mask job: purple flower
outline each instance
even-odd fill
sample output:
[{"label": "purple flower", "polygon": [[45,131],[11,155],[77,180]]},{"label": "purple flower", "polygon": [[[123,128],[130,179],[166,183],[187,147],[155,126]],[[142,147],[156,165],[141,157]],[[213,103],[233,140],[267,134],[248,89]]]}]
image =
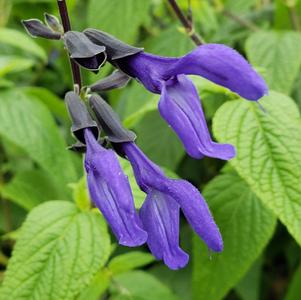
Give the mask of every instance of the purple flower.
[{"label": "purple flower", "polygon": [[159,105],[160,114],[179,136],[188,154],[195,158],[200,158],[205,155],[226,160],[233,158],[235,155],[235,150],[232,145],[224,144],[218,144],[212,141],[206,122],[198,94],[196,89],[193,84],[187,77],[188,74],[197,75],[204,77],[237,93],[244,98],[251,100],[257,100],[267,93],[268,89],[263,79],[257,74],[243,57],[236,51],[226,46],[217,44],[207,44],[196,48],[191,52],[184,56],[179,58],[170,58],[157,56],[142,52],[119,59],[114,60],[114,64],[118,66],[121,70],[130,76],[137,79],[151,92],[161,94]]},{"label": "purple flower", "polygon": [[94,136],[89,129],[85,129],[84,133],[87,149],[85,159],[85,167],[87,174],[87,179],[89,191],[92,199],[96,206],[102,213],[111,227],[120,244],[131,247],[140,245],[146,242],[147,238],[147,234],[142,228],[141,222],[135,210],[131,189],[127,178],[123,173],[115,154],[112,150],[107,150],[98,144]]},{"label": "purple flower", "polygon": [[194,230],[205,242],[210,249],[214,251],[219,252],[223,250],[223,244],[220,232],[212,217],[208,207],[205,201],[197,189],[187,181],[167,178],[159,167],[149,160],[137,146],[132,142],[122,143],[122,148],[133,168],[136,180],[141,189],[147,194],[146,200],[143,205],[140,211],[140,217],[144,228],[148,235],[147,243],[154,256],[158,259],[162,259],[167,266],[172,269],[177,269],[183,267],[187,264],[189,257],[179,246],[179,213],[181,208],[186,218]]}]

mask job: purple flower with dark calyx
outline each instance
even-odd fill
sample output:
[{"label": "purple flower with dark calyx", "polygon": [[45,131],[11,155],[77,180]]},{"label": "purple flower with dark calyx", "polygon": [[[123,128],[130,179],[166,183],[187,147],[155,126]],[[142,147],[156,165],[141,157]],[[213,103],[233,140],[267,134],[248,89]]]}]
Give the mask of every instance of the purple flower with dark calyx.
[{"label": "purple flower with dark calyx", "polygon": [[142,228],[141,222],[135,210],[131,189],[127,178],[124,174],[120,166],[116,156],[113,150],[108,150],[99,145],[91,131],[85,128],[84,135],[87,149],[85,159],[85,167],[87,175],[87,182],[91,198],[96,206],[102,213],[111,227],[120,244],[131,247],[142,245],[147,239],[147,234]]},{"label": "purple flower with dark calyx", "polygon": [[205,242],[210,249],[216,252],[221,252],[223,248],[222,238],[218,228],[214,221],[207,205],[205,201],[197,189],[191,184],[185,180],[171,179],[165,176],[161,169],[147,158],[139,148],[133,142],[121,143],[122,149],[132,166],[138,186],[148,195],[140,211],[140,216],[144,229],[148,235],[147,243],[154,256],[158,259],[162,259],[167,266],[172,269],[182,268],[187,264],[189,257],[179,246],[179,217],[180,209],[182,210],[187,220],[195,231]]},{"label": "purple flower with dark calyx", "polygon": [[188,79],[186,75],[199,75],[227,88],[245,98],[251,100],[257,100],[267,93],[267,87],[263,79],[257,74],[243,57],[238,52],[224,45],[212,44],[208,44],[197,47],[196,49],[184,56],[179,58],[170,58],[157,56],[142,52],[120,59],[114,60],[114,64],[118,66],[123,72],[137,79],[151,92],[161,94],[159,105],[159,110],[161,115],[177,134],[181,140],[188,154],[195,158],[200,158],[205,155],[211,157],[227,160],[235,157],[235,150],[232,145],[224,144],[219,144],[212,141],[206,122],[200,101],[197,91],[192,82]]}]

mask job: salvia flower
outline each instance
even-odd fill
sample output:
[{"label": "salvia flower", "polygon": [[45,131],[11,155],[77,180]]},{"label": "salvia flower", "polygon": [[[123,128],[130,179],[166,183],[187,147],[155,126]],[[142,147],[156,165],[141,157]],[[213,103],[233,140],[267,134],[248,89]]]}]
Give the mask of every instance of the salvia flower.
[{"label": "salvia flower", "polygon": [[[232,145],[220,144],[213,142],[207,126],[198,93],[193,84],[186,75],[198,75],[227,88],[245,98],[251,100],[257,100],[267,93],[267,87],[263,79],[256,73],[245,59],[236,51],[226,46],[219,44],[207,44],[198,47],[183,57],[175,58],[157,56],[142,51],[119,58],[108,53],[108,60],[128,75],[139,80],[150,92],[161,94],[159,105],[160,114],[179,136],[188,154],[197,159],[207,156],[227,160],[235,157],[235,150]],[[109,48],[112,39],[116,44],[116,39],[100,31],[93,29],[88,29],[83,32],[92,42]]]},{"label": "salvia flower", "polygon": [[88,188],[90,193],[91,198],[96,206],[103,214],[121,245],[133,247],[145,243],[147,236],[146,232],[142,229],[142,225],[135,209],[131,189],[127,178],[124,174],[120,166],[116,156],[113,150],[108,150],[99,145],[91,131],[87,128],[84,132],[86,146],[85,167],[87,175]]},{"label": "salvia flower", "polygon": [[148,235],[147,243],[154,256],[158,259],[162,259],[167,266],[172,269],[177,269],[186,265],[189,259],[188,254],[183,251],[179,246],[179,214],[181,209],[187,220],[195,231],[205,242],[210,249],[217,252],[222,251],[223,247],[222,238],[218,228],[213,219],[205,201],[197,189],[191,184],[185,180],[171,179],[165,176],[161,169],[147,158],[134,142],[121,143],[122,149],[129,160],[133,168],[136,180],[139,186],[147,195],[146,199],[140,211],[140,216],[144,229]]}]

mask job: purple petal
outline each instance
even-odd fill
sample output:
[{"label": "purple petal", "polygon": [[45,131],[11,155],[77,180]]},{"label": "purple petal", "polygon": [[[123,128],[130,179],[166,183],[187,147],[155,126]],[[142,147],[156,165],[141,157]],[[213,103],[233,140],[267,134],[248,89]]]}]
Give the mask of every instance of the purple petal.
[{"label": "purple petal", "polygon": [[152,186],[156,186],[161,184],[161,182],[165,180],[165,176],[161,169],[155,164],[150,160],[145,155],[134,142],[128,142],[126,143],[122,143],[122,148],[130,162],[132,166],[137,183],[139,185],[140,189],[147,193],[148,193]]},{"label": "purple petal", "polygon": [[161,115],[177,134],[181,140],[188,154],[197,159],[201,158],[205,156],[229,160],[235,156],[235,149],[232,145],[226,144],[219,144],[212,141],[206,122],[198,93],[192,82],[184,75],[179,75],[174,78],[164,83],[159,104],[159,110]]},{"label": "purple petal", "polygon": [[[140,187],[143,187],[143,190],[149,194],[147,198],[151,203],[151,200],[155,201],[168,202],[164,207],[168,210],[168,203],[176,201],[181,208],[187,220],[195,231],[206,243],[211,250],[218,252],[222,251],[223,247],[223,243],[221,235],[217,226],[214,221],[209,209],[204,199],[197,189],[191,184],[184,180],[177,180],[167,178],[158,166],[149,160],[139,148],[133,143],[123,143],[122,147],[132,166],[134,171],[135,177]],[[154,210],[150,203],[146,202],[143,206],[143,213],[139,215],[146,219],[147,217],[147,210],[150,209]],[[142,220],[145,230],[150,234],[148,229],[145,225],[145,220]],[[154,247],[154,253],[156,251]]]},{"label": "purple petal", "polygon": [[153,189],[148,195],[140,211],[140,215],[144,228],[148,234],[148,238],[147,243],[154,256],[158,259],[163,259],[164,263],[171,269],[178,269],[183,267],[188,263],[189,257],[179,246],[179,205],[170,197]]},{"label": "purple petal", "polygon": [[161,189],[161,193],[163,191],[175,200],[180,206],[187,220],[190,224],[194,230],[204,241],[210,249],[216,252],[221,252],[223,249],[223,243],[221,235],[219,230],[217,226],[214,221],[207,204],[203,197],[195,187],[187,181],[183,180],[176,180],[170,179],[168,183]]},{"label": "purple petal", "polygon": [[89,191],[92,199],[95,204],[102,213],[110,225],[120,244],[131,247],[143,244],[147,238],[147,233],[141,229],[142,224],[135,210],[132,194],[127,177],[125,176],[113,151],[104,149],[98,144],[93,135],[89,130],[85,130],[85,138],[87,146],[87,150],[85,160],[85,166],[87,174],[87,179]]},{"label": "purple petal", "polygon": [[170,75],[165,75],[166,71],[170,68],[171,65],[175,64],[179,60],[176,58],[171,58],[158,56],[143,52],[117,60],[115,62],[122,71],[132,77],[137,79],[150,91],[154,93],[160,93],[161,89],[162,83],[165,79],[169,79]]},{"label": "purple petal", "polygon": [[217,84],[225,87],[245,98],[251,100],[258,100],[268,92],[268,88],[265,82],[260,75],[258,75],[242,55],[231,48],[220,44],[207,44],[198,47],[194,50],[181,58],[166,71],[170,77],[180,74],[192,74],[204,77]]}]

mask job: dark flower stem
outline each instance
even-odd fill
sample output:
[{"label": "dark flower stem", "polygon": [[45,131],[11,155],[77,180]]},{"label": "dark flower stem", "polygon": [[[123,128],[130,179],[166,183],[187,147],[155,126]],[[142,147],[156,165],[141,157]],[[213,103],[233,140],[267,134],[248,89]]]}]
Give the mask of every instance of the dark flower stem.
[{"label": "dark flower stem", "polygon": [[[64,31],[65,32],[67,32],[71,30],[70,18],[69,18],[67,6],[65,0],[57,0],[57,2],[61,19],[63,25]],[[81,80],[80,68],[79,67],[69,56],[70,62],[73,78],[74,86],[76,86],[79,88],[75,89],[79,94],[82,85]]]},{"label": "dark flower stem", "polygon": [[178,5],[176,1],[177,0],[168,0],[168,1],[170,5],[177,17],[180,21],[186,30],[188,35],[196,45],[200,45],[205,44],[205,43],[201,37],[196,33],[192,22],[185,16],[183,12]]}]

